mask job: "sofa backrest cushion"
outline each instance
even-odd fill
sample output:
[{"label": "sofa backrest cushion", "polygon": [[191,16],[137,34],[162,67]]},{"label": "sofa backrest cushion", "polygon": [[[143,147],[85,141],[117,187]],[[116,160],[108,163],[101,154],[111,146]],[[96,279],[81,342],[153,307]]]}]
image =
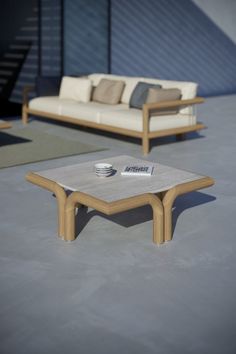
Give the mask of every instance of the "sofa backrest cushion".
[{"label": "sofa backrest cushion", "polygon": [[[195,98],[197,94],[197,87],[198,87],[197,83],[192,82],[176,81],[168,80],[150,79],[144,78],[143,82],[144,81],[152,83],[157,83],[161,85],[163,89],[176,88],[177,88],[181,90],[181,99],[183,100]],[[191,107],[185,107],[187,108],[182,108],[178,111],[183,114],[191,114],[192,112]]]},{"label": "sofa backrest cushion", "polygon": [[90,101],[91,96],[92,84],[91,80],[87,78],[77,78],[65,76],[62,79],[61,85],[60,87],[59,98],[66,99],[72,99],[77,101],[86,103]]},{"label": "sofa backrest cushion", "polygon": [[[121,100],[122,104],[123,103],[129,104],[130,98],[135,87],[139,81],[162,85],[160,86],[163,88],[177,88],[181,90],[181,98],[182,100],[195,98],[197,94],[197,87],[198,87],[197,83],[191,82],[178,81],[166,80],[147,78],[141,77],[133,77],[116,75],[108,74],[103,74],[97,73],[99,74],[92,74],[87,76],[92,80],[94,86],[96,86],[102,78],[112,79],[125,81],[125,88],[122,95]],[[187,108],[180,109],[180,113],[186,114],[190,114],[190,110],[191,109]]]},{"label": "sofa backrest cushion", "polygon": [[120,103],[121,96],[123,92],[125,86],[125,82],[120,80],[114,80],[102,78],[100,81],[93,91],[92,100],[97,102],[109,104],[114,105]]},{"label": "sofa backrest cushion", "polygon": [[148,94],[149,89],[152,88],[161,88],[161,86],[160,85],[152,84],[139,81],[141,82],[138,82],[131,95],[131,97],[129,103],[130,108],[133,108],[142,109],[143,104],[146,102]]},{"label": "sofa backrest cushion", "polygon": [[178,81],[168,80],[142,78],[144,79],[141,81],[152,83],[161,85],[162,88],[167,88],[165,89],[173,88],[177,88],[181,90],[181,98],[184,99],[191,99],[195,97],[196,97],[198,84],[197,86],[197,84],[193,82]]},{"label": "sofa backrest cushion", "polygon": [[[181,90],[177,88],[164,89],[160,88],[161,89],[150,88],[148,91],[147,100],[146,98],[146,103],[157,103],[165,101],[172,101],[181,99]],[[159,110],[154,110],[151,115],[163,115],[163,113],[166,115],[172,114],[176,114],[180,111],[179,110],[178,108],[169,108],[165,109]]]}]

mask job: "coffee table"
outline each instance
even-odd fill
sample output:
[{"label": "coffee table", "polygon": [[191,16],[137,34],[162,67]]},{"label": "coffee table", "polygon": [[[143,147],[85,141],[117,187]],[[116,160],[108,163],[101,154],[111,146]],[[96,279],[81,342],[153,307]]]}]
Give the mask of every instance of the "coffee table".
[{"label": "coffee table", "polygon": [[[83,205],[97,210],[107,215],[110,215],[149,204],[152,208],[153,212],[153,242],[159,244],[172,239],[172,206],[177,196],[189,192],[208,187],[214,184],[214,180],[210,177],[156,163],[146,161],[123,155],[114,157],[41,171],[35,172],[29,172],[26,176],[26,180],[50,191],[54,193],[57,199],[58,211],[58,235],[66,241],[71,241],[75,239],[75,209]],[[155,166],[152,176],[122,176],[120,172],[125,165],[134,165],[137,164],[142,164]],[[94,165],[99,162],[103,162],[112,163],[114,170],[114,174],[108,177],[103,178],[95,176]]]}]

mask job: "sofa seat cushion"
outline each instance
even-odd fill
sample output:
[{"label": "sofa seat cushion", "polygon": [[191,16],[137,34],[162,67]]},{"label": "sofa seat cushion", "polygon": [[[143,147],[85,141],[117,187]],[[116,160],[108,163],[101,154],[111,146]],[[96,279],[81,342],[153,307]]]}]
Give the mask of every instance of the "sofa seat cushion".
[{"label": "sofa seat cushion", "polygon": [[[118,110],[113,110],[101,112],[100,117],[100,123],[112,126],[131,130],[141,132],[143,132],[143,124],[142,111],[135,109],[122,109]],[[150,119],[150,131],[162,130],[167,129],[175,128],[192,125],[196,124],[196,117],[189,115],[178,114],[176,115],[168,115],[152,117]]]},{"label": "sofa seat cushion", "polygon": [[[77,102],[73,101],[75,102],[65,102],[61,107],[61,115],[79,119],[80,120],[85,120],[97,123],[100,123],[100,117],[102,113],[111,109],[109,105],[96,102],[82,103]],[[124,110],[124,105],[120,104],[116,105],[111,106],[114,107],[117,111],[118,111],[123,108]]]},{"label": "sofa seat cushion", "polygon": [[[29,101],[29,108],[35,110],[44,112],[49,113],[56,114],[60,114],[61,110],[60,108],[63,101],[66,101],[64,100],[58,98],[60,97],[56,96],[41,96],[43,97],[38,97],[34,98]],[[67,101],[72,102],[74,102],[71,100],[67,100]]]},{"label": "sofa seat cushion", "polygon": [[[100,123],[100,113],[107,110],[111,109],[110,105],[95,102],[81,103],[73,100],[67,99],[62,99],[56,96],[46,97],[40,97],[30,100],[29,104],[29,108],[35,110],[40,111],[46,113],[60,115],[98,123]],[[118,104],[118,105],[111,106],[117,111],[128,108],[128,105],[122,104]]]}]

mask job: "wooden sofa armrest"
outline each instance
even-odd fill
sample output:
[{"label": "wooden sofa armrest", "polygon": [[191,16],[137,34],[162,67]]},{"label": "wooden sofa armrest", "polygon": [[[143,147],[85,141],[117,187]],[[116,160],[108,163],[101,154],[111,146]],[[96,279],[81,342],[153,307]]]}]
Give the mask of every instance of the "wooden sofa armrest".
[{"label": "wooden sofa armrest", "polygon": [[23,104],[24,106],[28,106],[28,96],[29,92],[33,91],[34,90],[34,86],[25,86],[23,89]]},{"label": "wooden sofa armrest", "polygon": [[[192,99],[181,100],[165,101],[157,103],[147,103],[143,105],[143,137],[142,135],[143,143],[143,150],[144,154],[147,154],[149,150],[149,125],[151,113],[152,110],[163,110],[170,108],[179,107],[185,107],[190,106],[195,104],[199,104],[204,102],[204,99],[201,97],[196,97]],[[159,116],[154,117],[157,118],[161,116]]]},{"label": "wooden sofa armrest", "polygon": [[204,102],[204,98],[200,97],[194,97],[196,98],[183,100],[165,101],[157,103],[147,103],[143,105],[143,111],[150,112],[148,111],[156,110],[160,109],[160,110],[168,108],[179,107],[185,107],[190,105],[199,104]]}]

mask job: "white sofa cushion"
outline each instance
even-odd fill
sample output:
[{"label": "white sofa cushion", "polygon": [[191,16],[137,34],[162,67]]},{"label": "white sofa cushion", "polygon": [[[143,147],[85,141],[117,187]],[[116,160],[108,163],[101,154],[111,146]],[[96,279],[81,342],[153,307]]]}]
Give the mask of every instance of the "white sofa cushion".
[{"label": "white sofa cushion", "polygon": [[[137,109],[122,109],[118,111],[114,110],[106,111],[101,112],[100,117],[100,123],[105,124],[116,127],[133,130],[139,132],[143,132],[143,124],[142,111]],[[167,129],[175,128],[192,125],[196,124],[196,117],[188,115],[180,114],[175,115],[170,115],[151,117],[150,120],[150,131],[162,130]]]},{"label": "white sofa cushion", "polygon": [[64,76],[61,83],[59,97],[62,99],[72,99],[77,101],[86,103],[90,101],[91,96],[92,84],[91,80],[87,78],[77,78]]},{"label": "white sofa cushion", "polygon": [[[110,105],[94,102],[82,103],[74,100],[68,99],[62,99],[57,96],[48,96],[46,97],[40,97],[30,100],[29,104],[29,108],[34,110],[41,111],[47,113],[55,114],[69,117],[76,118],[82,120],[87,120],[93,122],[100,123],[100,116],[101,112],[112,109]],[[119,104],[111,106],[117,111],[128,108],[128,106],[123,104]]]},{"label": "white sofa cushion", "polygon": [[[34,98],[29,101],[29,108],[34,110],[41,111],[47,113],[57,114],[61,114],[61,108],[62,100],[57,96],[47,96],[45,97],[41,96],[43,97],[38,97]],[[67,100],[72,103],[74,102],[71,100]]]},{"label": "white sofa cushion", "polygon": [[[96,102],[82,103],[69,99],[61,99],[57,96],[53,96],[49,97],[40,97],[30,100],[29,104],[29,108],[35,110],[79,119],[97,123],[105,124],[126,129],[142,132],[143,128],[142,110],[132,109],[126,104],[112,105],[112,110],[110,105],[98,103]],[[169,115],[154,117],[150,117],[150,131],[186,126],[196,124],[196,117],[191,115],[177,114],[179,115]]]},{"label": "white sofa cushion", "polygon": [[[61,106],[61,115],[79,119],[80,120],[85,120],[93,122],[100,123],[100,117],[102,113],[111,109],[110,105],[94,102],[85,103],[73,102],[69,102],[65,101]],[[123,108],[124,110],[124,105],[120,104],[116,105],[111,106],[113,107],[118,111]]]}]

